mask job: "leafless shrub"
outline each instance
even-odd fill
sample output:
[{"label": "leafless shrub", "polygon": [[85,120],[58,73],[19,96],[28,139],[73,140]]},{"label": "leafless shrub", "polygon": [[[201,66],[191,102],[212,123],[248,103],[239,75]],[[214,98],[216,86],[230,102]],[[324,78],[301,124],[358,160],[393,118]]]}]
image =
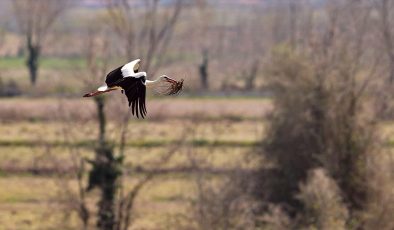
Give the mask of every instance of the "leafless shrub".
[{"label": "leafless shrub", "polygon": [[269,204],[267,210],[262,216],[257,218],[257,219],[261,224],[263,227],[263,229],[274,230],[285,230],[294,228],[294,224],[293,221],[283,209],[280,205],[277,205]]},{"label": "leafless shrub", "polygon": [[[309,49],[299,51],[290,46],[279,46],[273,53],[268,72],[268,81],[274,96],[274,109],[267,133],[264,150],[276,164],[274,179],[270,181],[269,189],[261,192],[267,194],[271,202],[282,204],[288,213],[295,216],[307,206],[294,196],[299,193],[299,184],[305,182],[308,177],[308,171],[316,168],[323,167],[338,185],[344,201],[348,206],[350,210],[362,210],[367,201],[368,191],[366,184],[368,155],[377,152],[376,146],[379,142],[376,126],[377,122],[376,115],[371,104],[381,102],[375,99],[371,91],[371,81],[375,76],[377,63],[365,61],[368,55],[364,52],[366,44],[366,27],[369,23],[370,8],[359,2],[352,2],[344,6],[342,2],[330,5],[327,9],[328,19],[326,27],[317,33],[315,41]],[[343,31],[343,26],[349,24],[353,27]],[[352,9],[358,9],[358,13],[354,15]]]},{"label": "leafless shrub", "polygon": [[308,173],[308,177],[306,182],[300,185],[300,193],[296,196],[304,205],[304,211],[301,218],[301,225],[308,229],[314,228],[319,229],[343,229],[347,229],[346,224],[348,220],[348,211],[346,206],[343,202],[341,197],[340,190],[334,180],[329,177],[324,169],[321,168],[313,170]]},{"label": "leafless shrub", "polygon": [[391,214],[394,212],[394,161],[391,151],[382,151],[381,153],[369,156],[369,159],[367,164],[368,178],[366,182],[368,187],[368,200],[365,209],[362,214],[363,221],[362,223],[365,229],[379,229],[386,230],[394,228],[394,221]]},{"label": "leafless shrub", "polygon": [[231,175],[222,182],[220,182],[213,180],[211,181],[199,175],[196,181],[197,191],[197,198],[193,206],[193,220],[197,223],[198,229],[255,229],[255,217],[253,212],[256,207],[255,201],[250,195],[250,187],[245,177],[238,175]]},{"label": "leafless shrub", "polygon": [[[192,228],[201,229],[254,229],[254,211],[256,208],[256,204],[251,193],[251,182],[239,164],[237,168],[230,173],[222,177],[212,176],[207,169],[213,169],[211,165],[210,157],[199,157],[198,150],[192,146],[187,146],[186,153],[190,162],[190,166],[195,172],[195,186],[196,194],[194,199],[191,204],[191,215],[187,215],[193,224]],[[192,124],[187,132],[189,139],[195,140],[197,135],[196,131],[201,124],[202,120],[200,116],[194,116],[192,119]],[[223,132],[219,129],[214,129],[216,134]]]},{"label": "leafless shrub", "polygon": [[277,158],[279,178],[274,182],[280,191],[272,194],[275,201],[286,201],[297,207],[299,202],[294,200],[291,194],[298,190],[298,183],[306,179],[308,170],[314,167],[323,166],[337,179],[340,186],[345,192],[347,201],[358,207],[365,201],[366,189],[363,183],[365,179],[365,158],[368,153],[374,151],[375,139],[373,116],[370,112],[366,113],[366,106],[364,98],[365,93],[365,83],[357,84],[366,80],[355,80],[358,76],[348,72],[346,67],[331,71],[324,78],[320,78],[322,73],[310,65],[302,58],[287,54],[274,57],[275,64],[278,68],[272,83],[276,91],[276,107],[267,140],[266,151]]}]

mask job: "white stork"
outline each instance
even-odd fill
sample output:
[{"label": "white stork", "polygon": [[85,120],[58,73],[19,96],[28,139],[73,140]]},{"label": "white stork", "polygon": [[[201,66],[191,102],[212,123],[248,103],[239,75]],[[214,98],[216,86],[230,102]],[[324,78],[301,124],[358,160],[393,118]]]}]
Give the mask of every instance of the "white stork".
[{"label": "white stork", "polygon": [[111,71],[111,72],[107,74],[105,81],[106,85],[100,87],[95,91],[84,95],[84,97],[91,97],[119,89],[127,96],[129,104],[132,108],[132,114],[144,118],[147,112],[145,104],[146,92],[146,88],[163,89],[161,93],[167,95],[176,94],[182,90],[183,84],[183,79],[179,81],[172,79],[165,75],[160,76],[156,80],[152,81],[146,79],[147,75],[146,72],[139,72],[140,59],[136,59]]}]

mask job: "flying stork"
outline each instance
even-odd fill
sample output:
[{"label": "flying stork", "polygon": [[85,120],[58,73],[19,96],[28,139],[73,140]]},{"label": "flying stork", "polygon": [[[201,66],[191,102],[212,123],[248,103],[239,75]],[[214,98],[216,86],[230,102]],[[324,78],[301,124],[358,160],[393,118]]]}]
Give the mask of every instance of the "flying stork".
[{"label": "flying stork", "polygon": [[146,79],[147,75],[146,72],[139,72],[140,59],[132,61],[113,70],[107,74],[105,81],[106,85],[100,87],[95,91],[84,95],[84,97],[91,97],[116,90],[121,90],[128,98],[129,107],[132,106],[132,114],[137,116],[138,119],[140,115],[143,119],[146,116],[147,112],[145,104],[146,92],[146,88],[152,88],[157,90],[161,90],[161,94],[169,95],[176,94],[182,90],[183,84],[183,78],[179,81],[172,79],[165,75],[163,75],[152,81]]}]

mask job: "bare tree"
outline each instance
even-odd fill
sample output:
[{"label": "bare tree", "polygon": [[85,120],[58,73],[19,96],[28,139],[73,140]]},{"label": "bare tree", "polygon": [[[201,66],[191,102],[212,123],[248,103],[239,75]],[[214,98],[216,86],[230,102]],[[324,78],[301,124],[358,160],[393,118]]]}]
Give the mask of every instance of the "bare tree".
[{"label": "bare tree", "polygon": [[[95,155],[94,159],[83,159],[93,166],[88,173],[89,177],[86,187],[86,191],[90,191],[96,189],[100,191],[100,196],[97,206],[97,214],[96,225],[98,229],[125,230],[132,225],[134,218],[133,212],[134,202],[142,188],[158,174],[156,171],[149,172],[134,186],[130,190],[126,190],[122,183],[125,176],[124,166],[125,150],[127,143],[128,122],[131,117],[129,110],[120,121],[118,125],[121,129],[119,150],[108,138],[107,131],[106,96],[93,97],[96,106],[98,130],[97,142],[95,146]],[[84,78],[83,82],[86,87],[100,84],[109,69],[109,62],[114,52],[111,40],[107,35],[111,29],[107,26],[101,24],[97,27],[91,26],[87,29],[85,51],[85,58],[87,65],[87,69],[81,73],[91,78]],[[85,192],[80,192],[76,195],[81,198],[76,199],[80,204],[76,209],[80,214],[79,216],[86,227],[92,211],[87,209],[84,202]],[[182,140],[171,146],[158,160],[152,163],[156,167],[166,163],[181,145]],[[76,180],[81,181],[80,173],[76,173]],[[77,168],[83,166],[83,164],[75,164]],[[78,77],[82,74],[78,72]]]},{"label": "bare tree", "polygon": [[[95,188],[100,189],[101,196],[97,204],[98,208],[97,220],[96,224],[98,228],[103,230],[114,229],[116,219],[115,205],[117,186],[118,180],[122,173],[121,166],[123,163],[123,157],[116,157],[113,145],[111,145],[107,139],[107,122],[105,110],[105,96],[93,97],[96,105],[99,132],[97,145],[95,147],[95,159],[89,160],[87,161],[93,166],[89,173],[89,179],[87,191],[89,191]],[[87,48],[87,53],[86,57],[90,76],[93,76],[93,81],[98,81],[101,76],[105,76],[108,69],[108,65],[110,58],[109,41],[105,34],[104,30],[100,30],[97,32],[90,30]]]},{"label": "bare tree", "polygon": [[107,7],[107,11],[109,19],[108,22],[120,39],[122,46],[121,48],[125,55],[129,60],[136,57],[140,57],[144,60],[142,64],[145,71],[150,71],[153,75],[161,64],[172,36],[180,15],[183,5],[181,0],[177,0],[172,8],[173,9],[160,9],[159,5],[162,1],[158,0],[152,0],[144,1],[145,6],[141,9],[137,10],[131,7],[130,2],[126,0],[105,0]]},{"label": "bare tree", "polygon": [[258,74],[259,68],[259,60],[254,60],[250,68],[250,70],[245,79],[245,90],[250,91],[254,89],[255,87],[255,82]]},{"label": "bare tree", "polygon": [[202,58],[203,56],[202,62],[199,67],[199,71],[201,83],[202,88],[206,90],[209,89],[208,76],[209,78],[208,69],[209,60],[208,55],[208,51],[209,50],[205,49],[202,54]]},{"label": "bare tree", "polygon": [[272,15],[272,22],[268,22],[268,24],[272,29],[272,37],[271,41],[273,45],[287,43],[293,48],[304,48],[308,43],[311,38],[311,33],[314,20],[313,15],[313,7],[310,0],[285,0],[281,1],[277,1],[268,9],[267,14]]},{"label": "bare tree", "polygon": [[21,32],[26,40],[26,46],[28,54],[26,64],[29,70],[31,84],[33,85],[36,83],[37,79],[40,58],[45,39],[54,22],[68,7],[70,3],[70,0],[13,0],[12,2],[15,15]]}]

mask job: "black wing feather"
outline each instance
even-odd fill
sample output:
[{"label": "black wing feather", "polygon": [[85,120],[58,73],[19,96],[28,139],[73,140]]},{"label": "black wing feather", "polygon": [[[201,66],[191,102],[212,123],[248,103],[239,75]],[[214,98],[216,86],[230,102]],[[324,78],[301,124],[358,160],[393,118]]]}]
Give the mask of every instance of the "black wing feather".
[{"label": "black wing feather", "polygon": [[124,66],[121,66],[113,70],[109,73],[107,74],[105,82],[106,83],[108,87],[112,87],[117,85],[119,82],[123,81],[123,77],[121,69]]},{"label": "black wing feather", "polygon": [[[144,115],[145,116],[143,108],[143,106],[145,102],[145,96],[146,90],[143,91],[141,88],[138,88],[138,95],[140,95],[140,96],[136,98],[136,108],[137,118],[138,116],[138,111],[143,119]],[[145,87],[144,88],[145,90]]]},{"label": "black wing feather", "polygon": [[119,86],[124,89],[125,94],[128,98],[129,106],[131,106],[132,112],[132,114],[137,116],[138,119],[141,115],[141,118],[144,118],[147,114],[145,102],[146,98],[146,87],[144,83],[144,78],[139,78],[127,77],[115,84],[115,86]]}]

